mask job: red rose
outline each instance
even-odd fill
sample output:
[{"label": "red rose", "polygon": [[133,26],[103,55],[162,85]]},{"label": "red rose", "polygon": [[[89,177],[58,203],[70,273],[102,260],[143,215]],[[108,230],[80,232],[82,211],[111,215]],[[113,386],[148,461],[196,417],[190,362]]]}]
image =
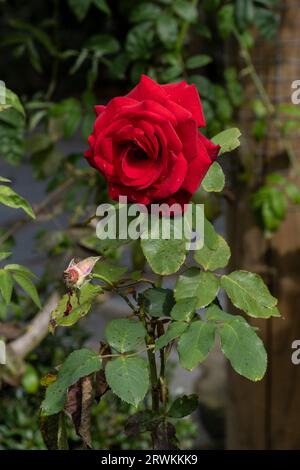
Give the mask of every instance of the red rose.
[{"label": "red rose", "polygon": [[177,202],[181,204],[189,202],[209,168],[218,155],[219,146],[214,144],[199,132],[198,127],[205,126],[205,121],[199,96],[195,85],[189,85],[184,81],[172,84],[160,85],[148,77],[143,75],[138,85],[126,96],[113,98],[106,106],[96,106],[96,119],[93,132],[88,139],[90,147],[85,155],[91,165],[100,171],[108,181],[110,198],[117,200],[121,196],[126,196],[130,202],[146,204],[164,202],[171,204]]}]

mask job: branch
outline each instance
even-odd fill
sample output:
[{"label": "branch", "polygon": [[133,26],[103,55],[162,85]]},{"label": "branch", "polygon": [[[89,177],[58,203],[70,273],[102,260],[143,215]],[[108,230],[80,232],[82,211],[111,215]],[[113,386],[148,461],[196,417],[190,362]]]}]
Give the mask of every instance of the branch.
[{"label": "branch", "polygon": [[[38,205],[34,209],[35,215],[37,216],[41,214],[48,205],[53,203],[58,197],[62,193],[75,181],[71,178],[66,180],[55,190],[49,195]],[[33,221],[31,220],[33,219],[25,218],[17,221],[6,231],[0,239],[0,245],[2,244],[9,238],[25,225]]]},{"label": "branch", "polygon": [[48,325],[50,317],[50,313],[55,309],[59,300],[59,294],[55,291],[49,298],[43,309],[38,313],[28,326],[25,333],[21,336],[15,340],[9,343],[9,348],[18,358],[23,359],[33,350],[38,346],[48,333]]}]

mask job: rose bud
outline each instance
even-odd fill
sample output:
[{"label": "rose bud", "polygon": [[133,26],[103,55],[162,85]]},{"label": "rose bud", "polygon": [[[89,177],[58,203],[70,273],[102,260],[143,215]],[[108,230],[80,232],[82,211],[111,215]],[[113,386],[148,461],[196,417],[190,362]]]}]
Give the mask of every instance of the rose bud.
[{"label": "rose bud", "polygon": [[74,259],[71,260],[68,267],[64,272],[63,277],[66,284],[68,288],[81,288],[85,282],[87,278],[91,273],[95,265],[101,257],[89,257],[76,263]]}]

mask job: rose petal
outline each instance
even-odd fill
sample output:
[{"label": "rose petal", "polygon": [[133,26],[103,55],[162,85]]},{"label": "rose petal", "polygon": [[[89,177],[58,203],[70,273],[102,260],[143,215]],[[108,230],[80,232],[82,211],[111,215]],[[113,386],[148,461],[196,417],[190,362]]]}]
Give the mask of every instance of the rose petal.
[{"label": "rose petal", "polygon": [[183,122],[178,126],[177,133],[183,145],[183,152],[187,160],[190,161],[198,155],[198,149],[199,143],[198,145],[199,133],[198,128],[195,119],[189,119]]},{"label": "rose petal", "polygon": [[144,191],[138,191],[133,188],[128,187],[120,185],[110,183],[109,186],[109,190],[108,192],[111,199],[118,201],[120,196],[126,196],[130,202],[138,203],[147,205],[151,202],[150,198],[146,195]]},{"label": "rose petal", "polygon": [[199,131],[198,136],[199,140],[205,147],[211,159],[214,161],[217,157],[219,153],[220,147],[221,149],[220,145],[216,145],[202,134]]},{"label": "rose petal", "polygon": [[201,182],[208,170],[212,163],[212,161],[208,155],[205,149],[202,149],[197,157],[190,161],[188,167],[187,173],[184,181],[181,187],[184,190],[189,192],[193,194],[198,188]]},{"label": "rose petal", "polygon": [[159,84],[154,81],[149,77],[145,75],[142,75],[140,81],[126,96],[135,100],[140,101],[150,99],[156,101],[160,103],[164,103],[167,96],[163,89]]},{"label": "rose petal", "polygon": [[169,172],[164,179],[157,182],[152,189],[149,190],[148,194],[155,199],[164,199],[177,192],[182,185],[187,173],[187,169],[188,165],[184,156],[181,152],[178,156],[171,155],[175,159],[173,166],[169,170]]},{"label": "rose petal", "polygon": [[194,119],[196,120],[199,127],[205,127],[205,119],[200,99],[199,94],[195,85],[187,85],[185,81],[173,84],[161,85],[167,94],[169,99],[173,101],[181,106],[191,112]]}]

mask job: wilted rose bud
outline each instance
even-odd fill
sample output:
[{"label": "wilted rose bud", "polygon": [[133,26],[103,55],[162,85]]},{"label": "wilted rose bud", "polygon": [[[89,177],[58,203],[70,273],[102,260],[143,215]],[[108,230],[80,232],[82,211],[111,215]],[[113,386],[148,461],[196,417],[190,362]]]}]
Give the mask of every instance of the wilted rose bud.
[{"label": "wilted rose bud", "polygon": [[74,259],[71,260],[68,267],[64,272],[64,280],[68,288],[75,288],[73,287],[79,288],[82,286],[86,279],[92,271],[94,267],[97,262],[101,257],[89,257],[76,263]]}]

